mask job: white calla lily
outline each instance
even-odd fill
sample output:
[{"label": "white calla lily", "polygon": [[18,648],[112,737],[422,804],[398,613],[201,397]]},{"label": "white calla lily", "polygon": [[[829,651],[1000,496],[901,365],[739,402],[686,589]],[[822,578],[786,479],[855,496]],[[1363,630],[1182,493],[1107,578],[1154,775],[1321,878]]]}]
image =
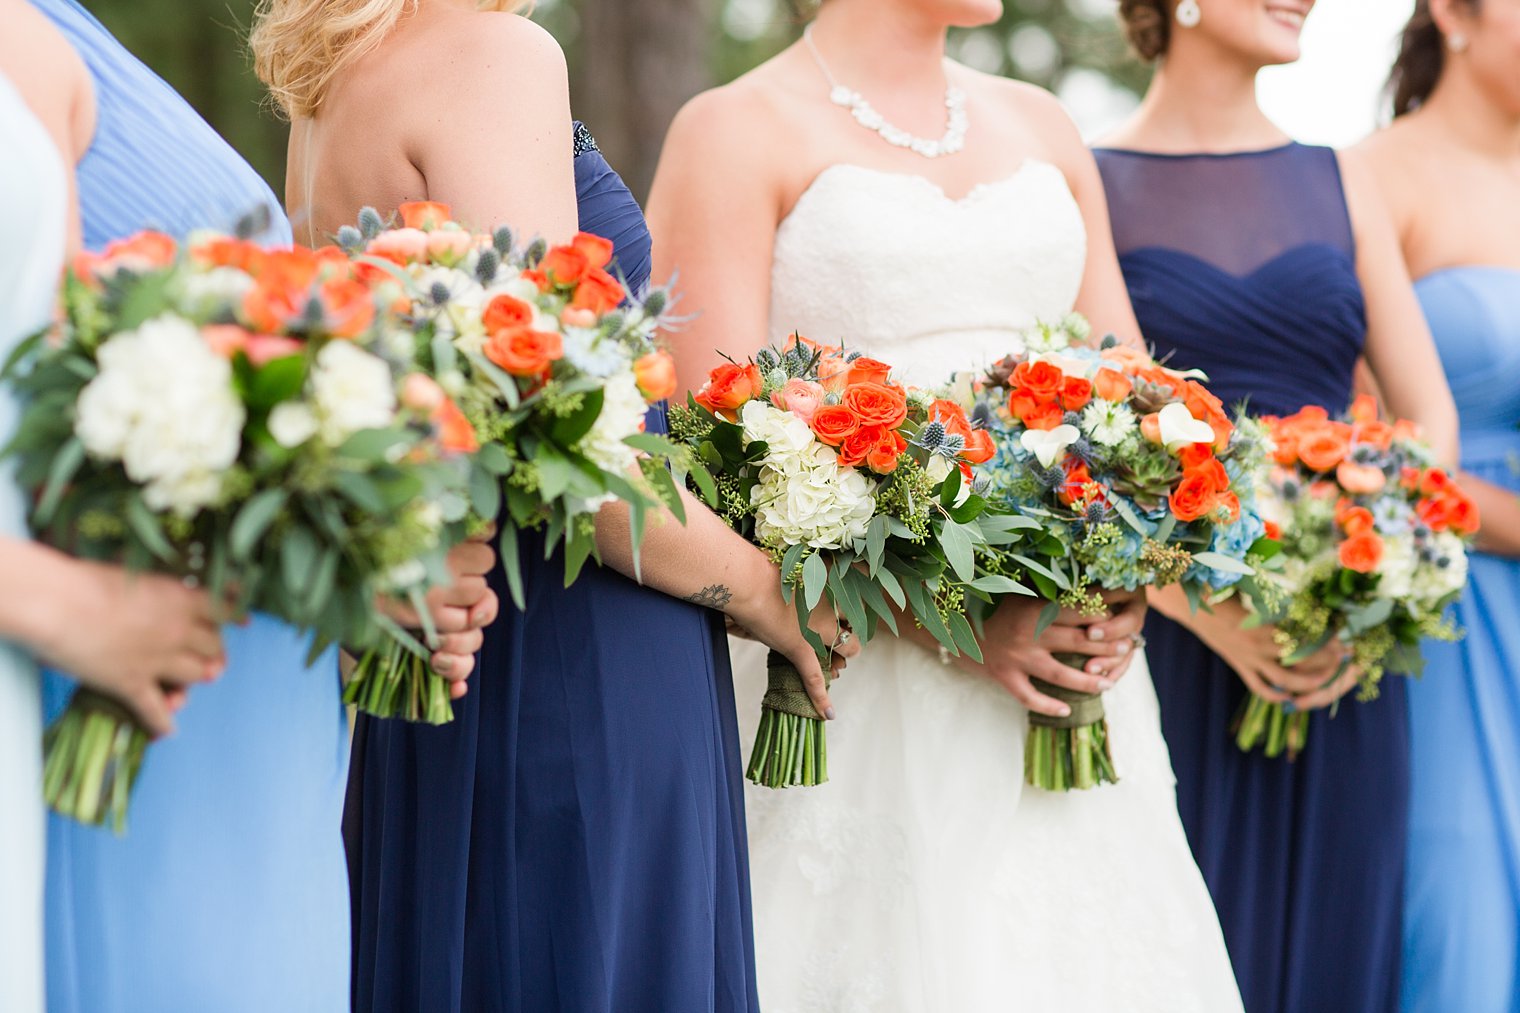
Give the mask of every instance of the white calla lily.
[{"label": "white calla lily", "polygon": [[1026,430],[1019,438],[1024,449],[1033,454],[1044,468],[1050,468],[1069,446],[1077,441],[1081,435],[1080,431],[1075,425],[1063,424],[1051,430]]},{"label": "white calla lily", "polygon": [[1214,431],[1208,423],[1195,419],[1184,404],[1175,402],[1162,407],[1158,417],[1161,442],[1169,452],[1175,452],[1183,446],[1200,443],[1213,443],[1215,438]]}]

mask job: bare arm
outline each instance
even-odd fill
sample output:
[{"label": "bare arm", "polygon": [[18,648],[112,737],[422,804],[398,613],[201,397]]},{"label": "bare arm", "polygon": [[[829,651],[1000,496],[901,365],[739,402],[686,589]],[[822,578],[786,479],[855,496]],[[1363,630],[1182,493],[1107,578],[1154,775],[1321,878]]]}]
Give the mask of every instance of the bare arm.
[{"label": "bare arm", "polygon": [[733,123],[749,123],[766,112],[758,103],[726,89],[698,96],[678,114],[668,134],[648,203],[648,215],[654,238],[654,269],[657,279],[679,274],[677,313],[694,317],[670,335],[681,391],[699,389],[711,368],[727,356],[741,361],[767,344],[771,269],[775,234],[780,215],[779,186],[771,160],[750,139],[758,135],[752,129],[734,130]]}]

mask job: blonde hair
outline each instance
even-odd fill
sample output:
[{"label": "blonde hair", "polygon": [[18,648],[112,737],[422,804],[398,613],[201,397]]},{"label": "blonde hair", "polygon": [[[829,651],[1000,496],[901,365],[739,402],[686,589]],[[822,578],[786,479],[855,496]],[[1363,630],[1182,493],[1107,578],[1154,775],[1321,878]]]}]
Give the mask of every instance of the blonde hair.
[{"label": "blonde hair", "polygon": [[[318,110],[334,78],[347,66],[376,48],[408,9],[414,9],[418,0],[259,0],[249,41],[256,73],[286,117],[292,119],[312,117]],[[476,0],[477,9],[521,13],[530,11],[534,0]]]}]

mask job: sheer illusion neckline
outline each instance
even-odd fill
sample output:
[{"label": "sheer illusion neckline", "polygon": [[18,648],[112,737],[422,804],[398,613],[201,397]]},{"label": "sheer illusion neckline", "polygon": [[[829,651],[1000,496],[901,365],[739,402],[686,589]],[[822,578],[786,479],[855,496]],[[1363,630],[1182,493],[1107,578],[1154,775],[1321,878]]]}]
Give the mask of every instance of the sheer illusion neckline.
[{"label": "sheer illusion neckline", "polygon": [[1299,141],[1290,140],[1284,143],[1265,148],[1222,152],[1162,152],[1098,145],[1093,150],[1134,157],[1169,160],[1202,159],[1217,159],[1222,160],[1261,157],[1287,152],[1302,146]]},{"label": "sheer illusion neckline", "polygon": [[1042,166],[1060,172],[1059,168],[1044,160],[1027,156],[1017,169],[1002,177],[977,183],[959,197],[952,197],[941,184],[923,174],[881,169],[845,162],[831,164],[819,171],[799,195],[791,208],[778,224],[778,228],[792,218],[811,195],[822,187],[827,179],[852,172],[892,182],[903,182],[925,190],[949,206],[962,207],[973,204],[988,193],[1021,180],[1031,171]]}]

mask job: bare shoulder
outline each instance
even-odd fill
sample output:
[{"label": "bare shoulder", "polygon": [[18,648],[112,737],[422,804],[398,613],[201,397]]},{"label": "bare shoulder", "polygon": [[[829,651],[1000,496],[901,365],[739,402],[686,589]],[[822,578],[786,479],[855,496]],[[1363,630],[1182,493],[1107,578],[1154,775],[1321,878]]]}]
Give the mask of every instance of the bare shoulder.
[{"label": "bare shoulder", "polygon": [[1069,171],[1085,164],[1089,158],[1087,148],[1075,123],[1064,105],[1049,91],[1036,85],[966,69],[966,80],[983,100],[1000,108],[1024,130],[1028,132],[1043,151],[1043,157]]},{"label": "bare shoulder", "polygon": [[0,34],[0,66],[26,102],[55,138],[62,150],[76,159],[83,155],[94,129],[93,83],[83,59],[62,34],[49,20],[25,0],[0,0],[0,17],[8,29]]},{"label": "bare shoulder", "polygon": [[704,166],[703,175],[712,178],[732,170],[751,180],[768,175],[790,146],[784,142],[795,125],[785,111],[786,97],[778,94],[765,77],[753,71],[727,84],[696,95],[677,112],[667,135],[662,160],[682,160]]}]

